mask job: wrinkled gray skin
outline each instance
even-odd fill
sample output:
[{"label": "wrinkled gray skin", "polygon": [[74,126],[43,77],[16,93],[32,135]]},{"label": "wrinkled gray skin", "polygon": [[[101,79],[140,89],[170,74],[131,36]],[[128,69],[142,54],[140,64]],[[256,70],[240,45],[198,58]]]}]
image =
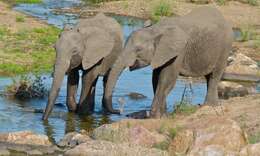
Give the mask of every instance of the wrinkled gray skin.
[{"label": "wrinkled gray skin", "polygon": [[194,10],[185,16],[173,18],[166,18],[156,24],[149,27],[143,28],[131,34],[127,42],[123,52],[115,62],[108,78],[108,85],[105,94],[105,102],[110,106],[112,102],[112,92],[118,78],[123,70],[128,67],[132,70],[140,69],[146,66],[151,65],[153,69],[152,83],[153,83],[154,98],[152,103],[151,114],[152,117],[157,118],[161,117],[166,111],[166,97],[176,84],[177,75],[197,77],[204,76],[207,81],[207,94],[205,100],[205,104],[217,104],[218,100],[217,85],[226,66],[227,58],[232,46],[233,32],[231,27],[217,9],[210,7],[202,7]]},{"label": "wrinkled gray skin", "polygon": [[[122,52],[123,36],[120,24],[113,19],[102,14],[99,14],[92,18],[81,20],[74,28],[63,31],[55,45],[56,53],[56,60],[54,68],[54,77],[45,112],[43,116],[43,120],[46,120],[50,114],[52,110],[60,89],[64,77],[67,72],[68,77],[67,88],[67,96],[66,103],[69,111],[73,112],[77,111],[79,113],[87,113],[94,110],[95,89],[98,76],[104,76],[103,81],[104,88],[106,87],[107,81],[107,77],[112,66],[118,56]],[[75,98],[79,81],[79,70],[83,70],[82,81],[82,85],[81,94],[78,107]],[[112,109],[112,107],[104,105],[104,108],[110,112],[119,113],[117,110]]]}]

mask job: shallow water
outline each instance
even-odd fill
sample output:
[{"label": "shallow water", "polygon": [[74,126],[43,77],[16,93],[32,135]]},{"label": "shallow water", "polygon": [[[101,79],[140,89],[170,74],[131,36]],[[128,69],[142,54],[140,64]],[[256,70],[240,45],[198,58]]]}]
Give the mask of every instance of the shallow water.
[{"label": "shallow water", "polygon": [[[34,113],[30,111],[33,109],[44,109],[47,101],[47,99],[37,99],[26,101],[13,100],[5,97],[0,97],[0,132],[30,130],[47,135],[54,141],[58,141],[67,132],[74,131],[78,131],[82,129],[89,130],[102,124],[120,120],[121,119],[126,118],[126,114],[145,109],[149,111],[153,96],[151,78],[151,68],[147,67],[146,68],[132,72],[126,70],[121,76],[118,82],[113,95],[113,105],[115,108],[119,108],[119,104],[118,99],[123,97],[126,102],[124,106],[124,111],[122,115],[111,115],[107,116],[102,114],[101,110],[101,100],[103,92],[102,84],[101,82],[102,78],[100,78],[97,84],[96,97],[96,103],[95,112],[92,116],[82,117],[73,114],[67,113],[65,104],[66,90],[66,78],[64,81],[52,115],[50,117],[48,122],[41,121],[42,113]],[[22,4],[13,8],[34,16],[58,27],[62,28],[67,23],[74,25],[77,21],[78,15],[69,14],[59,15],[52,13],[52,9],[56,8],[78,6],[82,4],[77,0],[44,0],[44,4]],[[133,31],[141,27],[143,23],[141,20],[122,16],[116,16],[115,18],[121,23],[124,31],[125,39]],[[174,89],[167,98],[168,106],[168,111],[172,111],[173,104],[180,100],[185,86],[186,81],[182,80],[178,80]],[[192,85],[194,94],[192,100],[193,104],[203,103],[206,92],[206,86],[204,82],[197,82]],[[132,92],[136,92],[144,94],[148,98],[141,100],[132,100],[126,95]],[[10,78],[1,77],[0,80],[0,89],[4,90],[4,87],[12,82]],[[45,80],[46,85],[50,87],[52,79],[48,74]]]}]

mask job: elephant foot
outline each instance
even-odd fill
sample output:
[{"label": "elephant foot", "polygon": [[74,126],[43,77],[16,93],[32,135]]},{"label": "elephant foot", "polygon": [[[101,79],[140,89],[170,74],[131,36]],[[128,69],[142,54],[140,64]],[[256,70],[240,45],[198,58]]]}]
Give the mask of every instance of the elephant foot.
[{"label": "elephant foot", "polygon": [[161,115],[160,111],[153,111],[152,109],[150,116],[150,118],[154,118],[157,119],[161,118],[162,114]]},{"label": "elephant foot", "polygon": [[104,112],[106,113],[113,114],[121,114],[120,111],[121,110],[113,109],[109,109],[109,110],[104,108]]},{"label": "elephant foot", "polygon": [[77,108],[77,105],[74,98],[69,98],[68,97],[67,102],[66,104],[69,112],[76,112]]}]

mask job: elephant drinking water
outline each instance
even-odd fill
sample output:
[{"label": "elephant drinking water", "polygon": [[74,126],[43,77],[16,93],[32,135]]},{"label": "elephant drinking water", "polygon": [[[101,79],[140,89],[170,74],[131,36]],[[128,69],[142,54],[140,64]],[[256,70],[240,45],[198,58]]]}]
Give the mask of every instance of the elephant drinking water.
[{"label": "elephant drinking water", "polygon": [[[68,77],[67,86],[67,96],[66,103],[69,111],[76,111],[80,113],[86,113],[94,110],[95,89],[98,76],[104,76],[103,83],[105,89],[107,82],[107,77],[111,68],[117,57],[122,52],[123,35],[120,24],[112,18],[107,17],[103,14],[99,14],[92,18],[81,20],[73,29],[65,30],[61,33],[59,38],[55,45],[56,53],[56,60],[54,68],[54,76],[52,85],[43,119],[46,120],[52,110],[64,77],[67,72]],[[79,81],[79,70],[83,70],[82,79],[82,85],[81,94],[78,107],[75,98]],[[104,108],[110,112],[119,113],[118,111],[104,105]]]},{"label": "elephant drinking water", "polygon": [[132,33],[128,39],[124,50],[115,62],[108,78],[108,84],[105,90],[105,104],[112,107],[112,92],[117,80],[124,68],[129,67],[130,71],[150,65],[153,69],[152,80],[154,94],[151,111],[151,116],[157,118],[162,116],[166,111],[166,97],[173,88],[175,84],[178,75],[197,77],[204,76],[207,81],[207,93],[205,103],[214,105],[218,102],[217,85],[226,66],[228,55],[232,47],[233,33],[232,28],[217,9],[212,7],[202,7],[194,10],[182,17],[174,17],[162,19],[158,24],[143,28]]}]

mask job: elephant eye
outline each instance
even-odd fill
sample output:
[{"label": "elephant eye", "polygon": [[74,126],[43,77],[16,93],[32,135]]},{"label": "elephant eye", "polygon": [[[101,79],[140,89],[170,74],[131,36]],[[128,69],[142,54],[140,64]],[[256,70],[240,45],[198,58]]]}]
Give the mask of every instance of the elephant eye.
[{"label": "elephant eye", "polygon": [[138,52],[140,52],[142,49],[142,47],[137,47],[136,50]]}]

